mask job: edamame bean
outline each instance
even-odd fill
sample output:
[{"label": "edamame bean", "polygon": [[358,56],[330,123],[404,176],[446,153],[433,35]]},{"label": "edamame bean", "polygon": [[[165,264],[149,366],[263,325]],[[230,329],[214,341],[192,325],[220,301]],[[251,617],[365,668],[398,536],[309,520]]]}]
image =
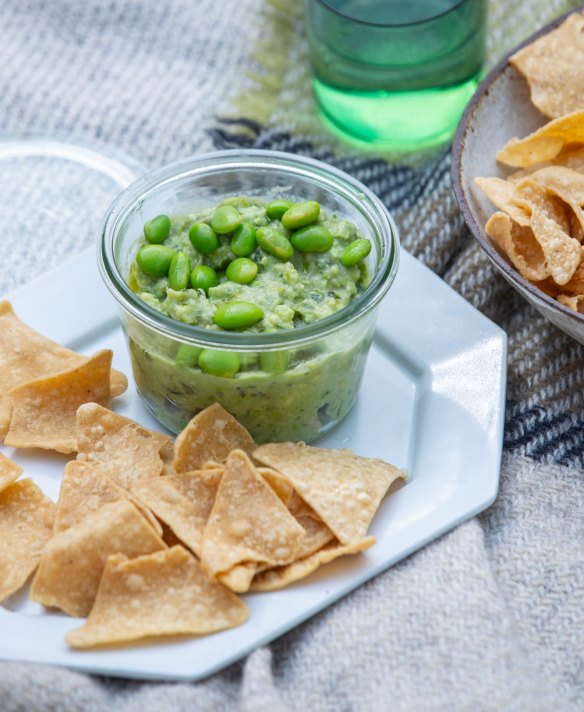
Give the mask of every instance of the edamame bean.
[{"label": "edamame bean", "polygon": [[192,270],[190,278],[191,280],[191,286],[195,289],[202,289],[207,295],[210,288],[217,286],[219,283],[219,279],[217,273],[212,267],[205,265],[198,265]]},{"label": "edamame bean", "polygon": [[345,267],[349,267],[355,265],[367,256],[371,250],[371,245],[370,241],[364,238],[360,238],[350,243],[344,250],[341,256],[341,262]]},{"label": "edamame bean", "polygon": [[212,253],[218,248],[219,244],[217,236],[211,227],[205,223],[196,223],[189,229],[189,238],[191,243],[196,250],[202,254],[207,255]]},{"label": "edamame bean", "polygon": [[264,314],[263,310],[255,304],[244,301],[233,301],[222,304],[218,307],[215,314],[214,319],[215,324],[224,329],[229,330],[244,328],[252,326],[263,318]]},{"label": "edamame bean", "polygon": [[320,206],[318,202],[314,201],[304,201],[306,202],[296,203],[283,214],[281,218],[282,225],[288,229],[294,230],[312,223],[318,219],[320,212]]},{"label": "edamame bean", "polygon": [[175,359],[175,364],[180,368],[193,368],[197,366],[199,357],[203,349],[187,344],[182,344],[178,350]]},{"label": "edamame bean", "polygon": [[294,253],[294,248],[286,236],[273,225],[270,225],[259,228],[256,232],[256,236],[257,242],[264,251],[277,257],[282,260],[290,260]]},{"label": "edamame bean", "polygon": [[145,223],[144,228],[144,234],[146,241],[152,244],[161,244],[170,235],[171,223],[170,218],[166,215],[159,215]]},{"label": "edamame bean", "polygon": [[242,218],[240,214],[236,208],[230,205],[221,205],[216,208],[211,220],[211,228],[218,234],[225,234],[233,232],[240,225]]},{"label": "edamame bean", "polygon": [[240,369],[240,359],[238,353],[224,351],[204,349],[201,353],[198,360],[198,364],[202,371],[211,375],[228,378],[232,378]]},{"label": "edamame bean", "polygon": [[256,247],[256,231],[254,226],[247,222],[242,222],[235,231],[231,240],[230,245],[232,252],[239,257],[249,257],[254,251]]},{"label": "edamame bean", "polygon": [[234,260],[229,264],[226,270],[226,275],[229,280],[241,284],[247,284],[253,281],[257,275],[258,269],[258,265],[248,258],[242,257]]},{"label": "edamame bean", "polygon": [[327,251],[332,247],[333,241],[333,237],[329,230],[322,226],[318,225],[309,225],[294,232],[290,238],[293,247],[303,252],[314,253],[322,253]]},{"label": "edamame bean", "polygon": [[258,357],[257,353],[247,352],[239,352],[240,362],[240,371],[251,370],[256,370],[258,362]]},{"label": "edamame bean", "polygon": [[295,204],[292,201],[281,199],[272,201],[266,208],[266,215],[270,220],[274,220],[281,219],[282,215],[290,208]]},{"label": "edamame bean", "polygon": [[161,245],[146,245],[139,250],[136,256],[136,261],[141,270],[147,275],[155,277],[163,277],[168,275],[169,270],[172,259],[176,253],[174,249]]},{"label": "edamame bean", "polygon": [[260,352],[259,357],[260,365],[263,371],[275,374],[282,374],[286,371],[288,364],[288,352],[284,351],[273,351],[271,352]]},{"label": "edamame bean", "polygon": [[174,290],[180,291],[184,289],[189,285],[191,268],[189,255],[184,252],[176,252],[170,263],[168,274],[170,288]]}]

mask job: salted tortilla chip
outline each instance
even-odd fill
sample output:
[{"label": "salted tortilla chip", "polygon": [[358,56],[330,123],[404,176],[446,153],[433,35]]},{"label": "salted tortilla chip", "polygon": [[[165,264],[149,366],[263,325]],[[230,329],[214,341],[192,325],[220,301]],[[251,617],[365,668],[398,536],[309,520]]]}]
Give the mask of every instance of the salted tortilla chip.
[{"label": "salted tortilla chip", "polygon": [[584,173],[584,146],[579,147],[569,147],[561,152],[559,156],[549,161],[533,165],[527,168],[516,171],[508,176],[507,180],[513,182],[518,182],[524,178],[533,175],[533,173],[544,167],[553,166],[560,166],[572,169],[580,173]]},{"label": "salted tortilla chip", "polygon": [[539,209],[546,217],[553,221],[565,232],[569,235],[570,225],[565,204],[562,199],[555,196],[547,188],[537,181],[535,175],[524,179],[515,184],[513,203],[520,207],[530,215],[530,220],[529,224],[531,225],[531,214],[532,210],[525,207],[525,201]]},{"label": "salted tortilla chip", "polygon": [[289,506],[289,503],[294,493],[293,489],[288,480],[279,473],[271,468],[265,467],[256,467],[257,471],[285,505]]},{"label": "salted tortilla chip", "polygon": [[125,374],[115,369],[111,369],[110,376],[110,391],[111,397],[115,397],[122,394],[127,390],[128,386],[128,379]]},{"label": "salted tortilla chip", "polygon": [[578,313],[584,313],[584,295],[570,296],[561,294],[557,296],[557,301],[567,307]]},{"label": "salted tortilla chip", "polygon": [[292,514],[305,530],[305,536],[296,555],[298,559],[306,557],[318,550],[334,538],[333,533],[316,512],[294,491],[293,492],[287,504],[289,510]]},{"label": "salted tortilla chip", "polygon": [[0,452],[0,492],[17,480],[23,471],[21,467]]},{"label": "salted tortilla chip", "polygon": [[341,544],[336,539],[311,555],[285,566],[269,569],[256,575],[250,587],[250,592],[264,592],[277,590],[285,587],[307,576],[323,565],[341,556],[358,553],[371,547],[377,540],[373,537],[368,537],[346,545]]},{"label": "salted tortilla chip", "polygon": [[66,453],[74,452],[77,446],[76,429],[76,412],[79,406],[89,401],[106,401],[110,395],[110,371],[112,354],[111,350],[102,350],[70,370],[28,381],[12,390],[13,408],[9,429],[5,438],[5,443],[14,447],[23,448],[36,447]]},{"label": "salted tortilla chip", "polygon": [[76,418],[78,459],[95,464],[117,484],[127,489],[133,481],[157,477],[162,473],[164,463],[159,452],[169,444],[171,438],[167,435],[144,428],[134,421],[95,403],[87,403],[77,410]]},{"label": "salted tortilla chip", "polygon": [[584,294],[584,247],[582,247],[582,258],[576,270],[568,282],[562,285],[561,291],[568,295],[576,296],[579,295]]},{"label": "salted tortilla chip", "polygon": [[76,460],[68,462],[65,468],[61,484],[54,526],[55,534],[77,525],[90,513],[96,511],[105,504],[117,501],[128,500],[135,504],[158,534],[162,536],[162,527],[149,510],[131,496],[128,491],[120,487],[96,467],[89,463]]},{"label": "salted tortilla chip", "polygon": [[310,516],[321,521],[322,521],[319,515],[300,497],[296,491],[293,492],[287,504],[289,510],[295,518]]},{"label": "salted tortilla chip", "polygon": [[582,71],[584,64],[584,17],[579,14],[572,14],[559,27],[532,42],[511,57],[509,61],[526,77],[531,91],[531,101],[542,113],[551,118],[558,117],[584,108],[584,75]]},{"label": "salted tortilla chip", "polygon": [[163,462],[163,466],[161,475],[177,474],[176,473],[172,464],[174,454],[174,441],[171,439],[166,445],[161,448],[159,454]]},{"label": "salted tortilla chip", "polygon": [[96,511],[89,514],[78,524],[54,536],[44,550],[38,569],[32,584],[31,598],[48,607],[58,608],[73,616],[84,617],[88,615],[92,607],[107,557],[114,554],[124,554],[130,558],[164,549],[166,545],[134,505],[127,501],[117,501],[103,506]]},{"label": "salted tortilla chip", "polygon": [[[4,437],[9,425],[12,409],[12,398],[9,392],[14,388],[30,380],[67,370],[85,362],[87,358],[48,339],[26,325],[16,317],[9,302],[3,301],[0,306],[0,439]],[[111,396],[117,396],[127,389],[127,379],[122,373],[111,370]]]},{"label": "salted tortilla chip", "polygon": [[235,450],[229,456],[204,533],[201,557],[202,563],[211,575],[223,574],[239,564],[255,562],[274,566],[287,563],[293,560],[305,534],[304,530],[257,471],[248,456],[242,450]]},{"label": "salted tortilla chip", "polygon": [[553,195],[544,187],[535,180],[535,174],[517,183],[513,183],[499,178],[476,178],[475,182],[497,208],[508,214],[511,219],[521,227],[531,227],[531,210],[524,207],[524,202],[528,201],[537,207],[549,218],[555,221],[564,231],[569,232],[570,224],[562,201]]},{"label": "salted tortilla chip", "polygon": [[361,457],[348,450],[329,450],[311,447],[301,443],[279,443],[260,446],[253,454],[256,460],[273,468],[286,476],[296,491],[315,511],[344,545],[363,539],[382,499],[393,482],[399,478],[407,479],[407,473],[379,459]]},{"label": "salted tortilla chip", "polygon": [[550,275],[558,285],[562,285],[569,281],[580,263],[582,255],[582,248],[577,239],[571,237],[537,207],[525,200],[522,205],[532,210],[531,221],[531,227],[535,237],[542,249],[545,259],[545,263]]},{"label": "salted tortilla chip", "polygon": [[497,160],[507,165],[519,168],[525,168],[538,163],[548,161],[557,157],[565,146],[572,143],[584,144],[584,111],[576,111],[551,121],[523,139],[513,138],[497,153]]},{"label": "salted tortilla chip", "polygon": [[298,516],[297,520],[305,530],[305,536],[296,555],[298,559],[302,559],[321,549],[327,544],[335,538],[333,533],[326,524],[319,519],[311,516]]},{"label": "salted tortilla chip", "polygon": [[[558,166],[550,166],[534,172],[530,178],[540,186],[569,205],[580,226],[584,231],[584,212],[580,206],[584,204],[584,175],[569,168]],[[523,185],[530,179],[523,179],[517,186]],[[569,224],[562,229],[570,231]],[[524,199],[531,200],[531,197],[526,195]]]},{"label": "salted tortilla chip", "polygon": [[248,613],[245,604],[227,589],[207,576],[198,562],[185,548],[176,547],[128,561],[122,556],[112,556],[107,561],[94,605],[87,621],[83,626],[68,633],[65,640],[74,648],[88,648],[135,640],[145,637],[182,634],[207,634],[237,626],[247,619]]},{"label": "salted tortilla chip", "polygon": [[173,466],[177,473],[186,472],[200,469],[209,461],[224,464],[232,450],[239,449],[251,455],[256,446],[249,432],[230,414],[217,402],[195,416],[178,436],[175,441]]},{"label": "salted tortilla chip", "polygon": [[475,184],[482,190],[490,201],[500,210],[508,214],[513,221],[517,224],[524,227],[529,226],[530,222],[530,213],[519,206],[516,205],[512,202],[515,195],[515,185],[509,181],[494,177],[476,177],[474,180]]},{"label": "salted tortilla chip", "polygon": [[555,299],[561,292],[564,288],[556,284],[552,277],[546,279],[541,281],[532,281],[531,283],[543,292],[549,296]]},{"label": "salted tortilla chip", "polygon": [[222,470],[205,470],[138,481],[131,484],[131,493],[147,505],[165,525],[167,525],[180,541],[200,557],[201,553],[203,532],[213,506],[216,494],[223,472]]},{"label": "salted tortilla chip", "polygon": [[569,232],[570,236],[575,238],[582,244],[584,241],[584,228],[581,223],[581,218],[573,212],[569,214],[569,219],[570,225]]},{"label": "salted tortilla chip", "polygon": [[89,462],[71,461],[66,464],[61,482],[53,533],[57,534],[79,524],[88,514],[94,512],[107,503],[126,500],[128,494]]},{"label": "salted tortilla chip", "polygon": [[217,575],[215,579],[235,593],[244,593],[248,591],[259,565],[255,562],[246,562],[248,563],[238,564],[228,571]]},{"label": "salted tortilla chip", "polygon": [[42,552],[52,535],[55,506],[30,479],[24,479],[8,486],[0,492],[0,603],[21,588],[36,568],[40,560]]}]

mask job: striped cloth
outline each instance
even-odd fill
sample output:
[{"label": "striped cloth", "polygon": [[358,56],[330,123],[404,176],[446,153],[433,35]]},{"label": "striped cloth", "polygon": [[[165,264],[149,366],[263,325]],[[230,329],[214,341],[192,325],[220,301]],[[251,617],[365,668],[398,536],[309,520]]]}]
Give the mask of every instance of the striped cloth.
[{"label": "striped cloth", "polygon": [[[584,375],[582,347],[547,323],[496,274],[467,231],[456,205],[450,184],[448,153],[402,166],[358,154],[334,141],[318,124],[307,85],[306,51],[298,5],[287,0],[117,0],[5,0],[0,6],[0,127],[8,134],[31,130],[64,133],[75,138],[107,141],[152,167],[196,152],[241,145],[285,150],[323,158],[362,180],[380,196],[399,222],[403,245],[509,334],[509,377],[501,492],[493,507],[399,564],[278,641],[199,684],[155,684],[100,678],[38,665],[0,662],[0,708],[1,712],[200,710],[466,710],[584,710],[584,552],[584,441],[582,398]],[[0,229],[4,266],[0,273],[0,293],[7,292],[91,243],[91,231],[42,232],[46,220],[27,227],[16,246],[5,223]],[[489,50],[491,60],[570,5],[569,0],[491,0]]]}]

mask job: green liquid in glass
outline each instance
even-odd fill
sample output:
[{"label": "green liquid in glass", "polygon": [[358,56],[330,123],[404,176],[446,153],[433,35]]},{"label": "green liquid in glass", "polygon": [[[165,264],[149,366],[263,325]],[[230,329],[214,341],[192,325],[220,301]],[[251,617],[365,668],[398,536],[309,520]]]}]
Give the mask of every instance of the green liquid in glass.
[{"label": "green liquid in glass", "polygon": [[479,82],[483,57],[485,16],[485,0],[339,0],[307,0],[308,33],[313,69],[313,88],[324,122],[335,132],[358,143],[389,150],[408,151],[443,144],[451,138],[461,114]]}]

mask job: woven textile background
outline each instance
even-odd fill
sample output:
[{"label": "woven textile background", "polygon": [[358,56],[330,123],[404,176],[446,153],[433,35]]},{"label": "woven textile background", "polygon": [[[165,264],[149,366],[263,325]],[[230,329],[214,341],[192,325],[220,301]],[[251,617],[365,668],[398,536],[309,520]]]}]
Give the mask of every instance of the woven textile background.
[{"label": "woven textile background", "polygon": [[[156,684],[104,679],[37,665],[0,662],[0,711],[32,711],[271,710],[584,710],[584,419],[582,411],[583,348],[548,324],[499,278],[468,234],[453,197],[446,151],[425,163],[398,166],[338,144],[318,125],[307,83],[308,72],[299,3],[290,0],[64,0],[4,0],[0,5],[0,132],[37,130],[108,142],[152,167],[193,153],[241,145],[293,151],[326,159],[363,181],[381,197],[399,223],[403,245],[509,334],[509,379],[501,492],[495,504],[486,512],[407,559],[280,640],[199,685]],[[48,240],[33,232],[16,245],[8,241],[0,223],[0,295],[89,245],[91,238],[64,232]],[[550,18],[574,5],[566,0],[491,0],[489,50],[491,61]]]}]

